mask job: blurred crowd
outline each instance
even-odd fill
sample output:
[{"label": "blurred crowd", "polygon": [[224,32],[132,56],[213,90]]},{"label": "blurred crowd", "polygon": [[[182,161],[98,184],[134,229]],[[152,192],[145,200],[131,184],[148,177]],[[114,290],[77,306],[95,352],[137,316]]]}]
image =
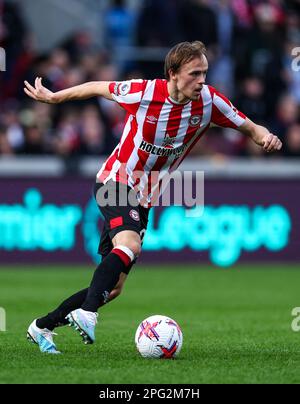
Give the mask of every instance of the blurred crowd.
[{"label": "blurred crowd", "polygon": [[[264,125],[283,140],[284,145],[281,156],[300,156],[300,60],[296,60],[300,52],[300,2],[275,0],[143,0],[138,7],[128,7],[127,2],[120,0],[110,1],[102,17],[104,46],[98,44],[91,32],[79,30],[46,54],[36,52],[33,34],[25,21],[21,11],[15,3],[0,0],[0,46],[6,50],[6,72],[0,72],[0,155],[42,155],[47,154],[68,157],[88,155],[109,155],[122,134],[125,113],[117,104],[101,98],[55,105],[32,102],[23,92],[24,78],[32,83],[37,75],[42,77],[44,85],[54,91],[92,80],[115,80],[163,77],[163,59],[153,61],[143,58],[120,56],[126,46],[146,48],[152,47],[166,49],[182,41],[201,40],[207,45],[210,67],[207,82],[229,97],[236,107],[257,123]],[[194,150],[194,154],[210,156],[263,156],[261,149],[237,132],[230,129],[212,128]]]}]

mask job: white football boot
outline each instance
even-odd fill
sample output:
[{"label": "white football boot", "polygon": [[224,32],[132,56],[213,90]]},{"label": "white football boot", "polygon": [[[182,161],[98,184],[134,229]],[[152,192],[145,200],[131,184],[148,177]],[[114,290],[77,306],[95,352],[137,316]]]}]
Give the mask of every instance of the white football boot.
[{"label": "white football boot", "polygon": [[67,315],[66,318],[69,322],[69,326],[74,327],[76,331],[78,331],[82,337],[85,344],[90,344],[94,343],[95,339],[95,328],[97,321],[98,313],[82,310],[84,309],[76,309]]},{"label": "white football boot", "polygon": [[31,342],[36,344],[39,345],[41,352],[46,353],[55,354],[59,354],[62,353],[58,351],[54,342],[53,341],[53,336],[58,334],[56,334],[46,328],[42,329],[40,329],[36,324],[36,320],[34,320],[30,325],[27,332],[27,339]]}]

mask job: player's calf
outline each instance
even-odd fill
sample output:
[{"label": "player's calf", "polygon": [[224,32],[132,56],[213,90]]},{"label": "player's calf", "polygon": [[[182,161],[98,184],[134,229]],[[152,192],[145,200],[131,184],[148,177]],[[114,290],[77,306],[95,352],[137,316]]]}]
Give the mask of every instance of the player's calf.
[{"label": "player's calf", "polygon": [[103,301],[102,300],[100,308],[101,307],[106,304],[110,302],[119,296],[123,290],[124,284],[127,278],[127,274],[123,273],[121,273],[118,283],[116,284],[114,288],[110,293],[109,295],[106,303]]},{"label": "player's calf", "polygon": [[[81,308],[71,311],[66,317],[70,324],[72,326],[79,332],[83,339],[85,344],[92,344],[95,340],[95,328],[97,321],[97,311],[101,305],[106,304],[109,300],[110,296],[115,297],[120,291],[126,277],[125,271],[132,263],[134,259],[134,254],[130,249],[124,246],[120,246],[114,248],[103,260],[97,268],[95,272],[85,300],[81,306]],[[112,295],[111,293],[116,287],[119,283],[119,288]]]}]

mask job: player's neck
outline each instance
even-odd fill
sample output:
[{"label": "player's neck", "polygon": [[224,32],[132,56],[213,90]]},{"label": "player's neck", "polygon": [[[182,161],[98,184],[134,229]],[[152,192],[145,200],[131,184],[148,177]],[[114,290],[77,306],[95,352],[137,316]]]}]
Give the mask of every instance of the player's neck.
[{"label": "player's neck", "polygon": [[185,104],[191,100],[188,98],[178,90],[175,84],[171,81],[170,81],[168,82],[167,83],[167,88],[169,96],[171,99],[173,101],[179,104]]}]

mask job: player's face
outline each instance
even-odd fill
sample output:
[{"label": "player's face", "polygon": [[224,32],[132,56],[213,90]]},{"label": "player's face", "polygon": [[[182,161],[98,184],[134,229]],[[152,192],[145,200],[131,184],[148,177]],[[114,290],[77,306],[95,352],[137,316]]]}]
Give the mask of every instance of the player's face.
[{"label": "player's face", "polygon": [[182,66],[178,72],[172,75],[172,79],[175,80],[177,90],[179,97],[183,100],[191,100],[196,101],[198,100],[204,83],[205,83],[208,66],[207,58],[203,55],[202,58],[196,58],[187,63]]}]

